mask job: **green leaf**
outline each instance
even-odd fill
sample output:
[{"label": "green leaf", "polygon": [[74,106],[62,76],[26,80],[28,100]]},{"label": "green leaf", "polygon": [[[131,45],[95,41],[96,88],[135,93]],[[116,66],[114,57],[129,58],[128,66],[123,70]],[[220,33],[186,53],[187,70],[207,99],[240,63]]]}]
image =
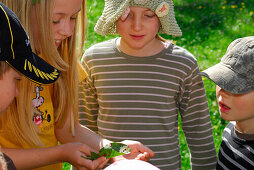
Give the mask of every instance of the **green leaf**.
[{"label": "green leaf", "polygon": [[108,158],[112,158],[120,155],[128,154],[130,153],[130,149],[127,145],[120,143],[114,142],[110,144],[109,144],[102,148],[100,150],[98,154],[93,152],[91,152],[91,157],[87,157],[81,156],[84,158],[94,160],[99,158],[100,157],[105,156],[108,160]]},{"label": "green leaf", "polygon": [[102,157],[100,155],[93,152],[91,152],[91,160],[94,160],[100,158],[98,157]]}]

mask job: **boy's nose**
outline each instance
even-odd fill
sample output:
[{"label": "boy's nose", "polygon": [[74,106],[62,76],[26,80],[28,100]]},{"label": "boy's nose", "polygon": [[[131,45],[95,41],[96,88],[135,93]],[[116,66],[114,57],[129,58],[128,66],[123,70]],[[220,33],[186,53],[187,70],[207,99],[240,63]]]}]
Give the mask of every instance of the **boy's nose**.
[{"label": "boy's nose", "polygon": [[223,96],[227,96],[231,94],[230,93],[221,88],[222,87],[216,86],[217,95],[218,94]]},{"label": "boy's nose", "polygon": [[136,31],[140,31],[142,28],[142,24],[143,26],[142,21],[140,18],[136,17],[133,19],[133,29]]}]

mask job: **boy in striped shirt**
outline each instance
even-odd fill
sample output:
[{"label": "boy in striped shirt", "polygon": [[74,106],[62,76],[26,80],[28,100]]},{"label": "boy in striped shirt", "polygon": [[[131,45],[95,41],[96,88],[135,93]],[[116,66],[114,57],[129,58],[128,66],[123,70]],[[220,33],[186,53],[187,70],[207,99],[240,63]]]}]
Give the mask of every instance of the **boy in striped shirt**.
[{"label": "boy in striped shirt", "polygon": [[164,40],[158,36],[158,33],[163,33],[175,36],[181,36],[181,31],[175,19],[173,4],[172,0],[105,0],[105,7],[102,15],[95,27],[95,31],[101,35],[116,34],[120,34],[121,37],[97,44],[86,50],[81,62],[87,72],[87,77],[81,85],[80,100],[80,122],[98,133],[105,138],[116,141],[126,140],[137,140],[152,149],[155,153],[155,157],[150,162],[162,170],[177,169],[181,169],[181,161],[178,132],[178,116],[180,112],[182,120],[182,125],[191,155],[191,161],[192,169],[215,169],[216,161],[216,154],[213,139],[210,118],[205,91],[197,63],[195,57],[183,48]]},{"label": "boy in striped shirt", "polygon": [[220,63],[202,72],[202,74],[212,80],[216,85],[216,94],[219,106],[221,117],[225,120],[230,121],[223,132],[221,145],[218,157],[217,169],[254,169],[254,36],[237,39],[230,44],[225,55],[222,58]]}]

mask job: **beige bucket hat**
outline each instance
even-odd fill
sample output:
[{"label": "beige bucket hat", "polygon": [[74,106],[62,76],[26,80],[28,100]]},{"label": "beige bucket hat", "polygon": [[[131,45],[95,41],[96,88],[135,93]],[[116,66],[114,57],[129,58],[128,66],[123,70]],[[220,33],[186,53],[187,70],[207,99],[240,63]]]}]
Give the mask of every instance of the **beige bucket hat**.
[{"label": "beige bucket hat", "polygon": [[163,33],[174,36],[181,36],[182,34],[181,30],[176,21],[174,11],[174,5],[172,1],[173,0],[105,0],[105,6],[103,12],[101,16],[98,20],[94,29],[97,33],[105,36],[109,34],[110,35],[116,35],[117,33],[116,26],[116,22],[126,10],[129,6],[135,6],[148,8],[155,13],[158,17],[160,21],[161,27],[160,25],[159,33]]}]

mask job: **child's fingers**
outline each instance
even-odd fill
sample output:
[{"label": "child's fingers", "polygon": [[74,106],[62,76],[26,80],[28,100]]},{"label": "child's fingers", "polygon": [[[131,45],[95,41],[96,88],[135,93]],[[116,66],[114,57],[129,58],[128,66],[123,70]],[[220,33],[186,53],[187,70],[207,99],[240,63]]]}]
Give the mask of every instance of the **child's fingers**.
[{"label": "child's fingers", "polygon": [[[105,167],[105,166],[109,160],[110,159],[106,159],[105,157],[102,158],[105,158],[104,162],[103,162],[100,161],[98,166],[97,169],[101,169]],[[103,161],[103,159],[101,160]],[[99,159],[99,158],[98,157],[98,159]],[[95,159],[95,161],[96,161],[96,160]]]},{"label": "child's fingers", "polygon": [[92,161],[88,159],[83,159],[80,161],[78,166],[76,167],[79,169],[85,170],[86,169],[94,170],[97,169],[102,169],[106,164],[108,160],[107,161],[105,157],[101,157],[97,159],[93,161]]},{"label": "child's fingers", "polygon": [[154,157],[155,154],[154,153],[151,149],[141,144],[140,148],[140,152],[142,153],[147,157]]},{"label": "child's fingers", "polygon": [[126,144],[131,148],[131,152],[138,152],[143,153],[147,152],[149,155],[149,157],[154,157],[154,152],[149,148],[145,146],[141,143],[136,141],[126,140],[122,142]]},{"label": "child's fingers", "polygon": [[135,159],[145,161],[149,161],[150,160],[150,156],[149,153],[145,152],[143,153],[141,153],[138,155],[137,156]]}]

